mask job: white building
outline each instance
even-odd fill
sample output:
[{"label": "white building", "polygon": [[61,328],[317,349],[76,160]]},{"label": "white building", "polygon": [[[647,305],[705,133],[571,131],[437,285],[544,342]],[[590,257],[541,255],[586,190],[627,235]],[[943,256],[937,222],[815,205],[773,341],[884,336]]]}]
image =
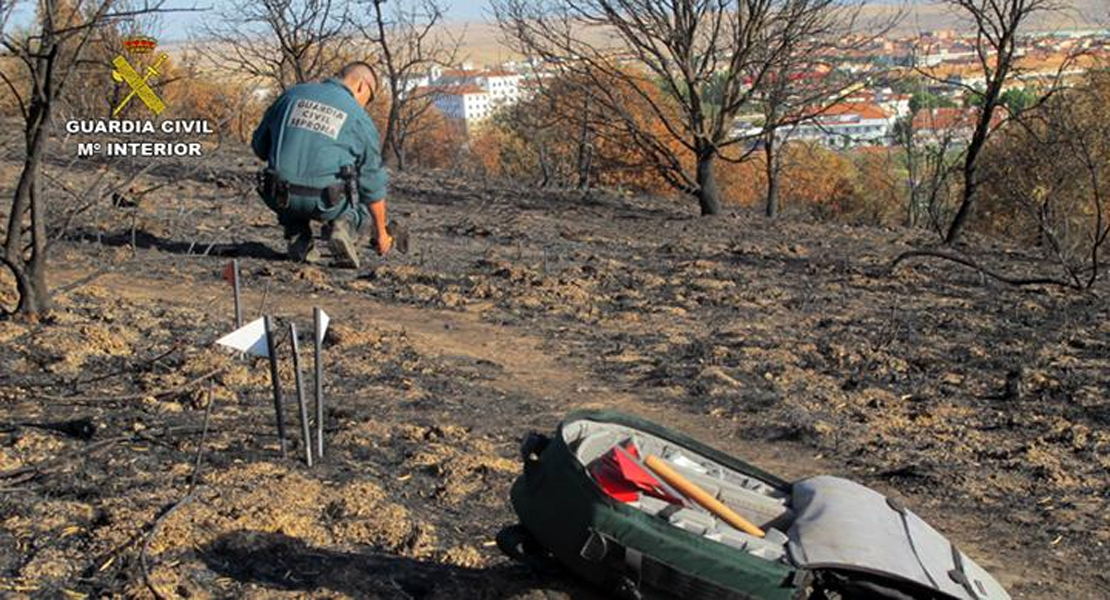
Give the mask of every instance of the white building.
[{"label": "white building", "polygon": [[400,94],[404,95],[416,89],[433,86],[442,76],[444,70],[437,65],[433,65],[428,72],[420,74],[416,74],[401,81],[399,86]]},{"label": "white building", "polygon": [[520,86],[522,75],[506,71],[487,71],[481,75],[475,83],[485,88],[490,97],[491,102],[497,107],[514,104],[520,100],[521,96]]},{"label": "white building", "polygon": [[900,119],[908,117],[911,113],[910,106],[912,95],[908,94],[901,94],[895,93],[891,88],[883,88],[875,91],[874,102],[889,115],[892,115],[896,119]]},{"label": "white building", "polygon": [[847,148],[865,145],[890,145],[895,117],[874,103],[846,103],[832,106],[822,114],[799,124],[789,132],[789,139],[795,140],[814,141],[831,148]]},{"label": "white building", "polygon": [[491,70],[481,71],[461,69],[443,71],[431,86],[437,88],[435,103],[437,108],[448,118],[464,120],[468,129],[488,120],[497,109],[514,104],[521,100],[523,74],[501,70]]},{"label": "white building", "polygon": [[498,106],[511,104],[517,102],[520,98],[520,84],[523,76],[518,73],[501,70],[478,71],[474,70],[452,70],[444,71],[435,83],[439,85],[448,86],[474,85],[483,89],[489,96],[491,101]]},{"label": "white building", "polygon": [[436,107],[445,117],[452,119],[463,120],[469,128],[488,119],[496,107],[487,91],[473,84],[436,86],[432,93]]}]

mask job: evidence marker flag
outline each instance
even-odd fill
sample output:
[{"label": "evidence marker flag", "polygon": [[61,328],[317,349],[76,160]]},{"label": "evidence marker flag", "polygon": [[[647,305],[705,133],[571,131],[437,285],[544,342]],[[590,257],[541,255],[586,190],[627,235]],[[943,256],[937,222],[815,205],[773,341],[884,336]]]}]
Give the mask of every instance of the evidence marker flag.
[{"label": "evidence marker flag", "polygon": [[243,320],[241,294],[241,287],[239,265],[238,259],[234,259],[226,264],[221,272],[221,277],[232,287],[233,295],[235,323],[236,327],[238,328],[243,326]]},{"label": "evidence marker flag", "polygon": [[263,357],[269,357],[266,333],[264,323],[264,318],[259,318],[217,340],[216,344],[221,345],[256,356]]},{"label": "evidence marker flag", "polygon": [[229,261],[224,267],[221,272],[221,277],[230,285],[234,285],[235,273],[235,265],[233,261]]},{"label": "evidence marker flag", "polygon": [[316,329],[315,334],[318,343],[323,343],[330,321],[330,317],[321,309],[319,309],[319,325]]},{"label": "evidence marker flag", "polygon": [[324,375],[324,369],[322,353],[322,348],[330,318],[320,307],[314,307],[314,339],[315,400],[316,444],[317,457],[322,459],[324,455],[324,430],[325,408],[323,379]]}]

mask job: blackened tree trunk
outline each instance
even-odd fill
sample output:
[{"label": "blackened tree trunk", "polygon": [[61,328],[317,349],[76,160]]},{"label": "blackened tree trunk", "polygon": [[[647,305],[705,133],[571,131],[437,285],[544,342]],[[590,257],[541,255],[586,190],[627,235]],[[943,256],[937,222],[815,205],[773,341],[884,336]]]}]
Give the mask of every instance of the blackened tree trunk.
[{"label": "blackened tree trunk", "polygon": [[[383,161],[393,163],[393,167],[400,171],[405,171],[407,164],[405,133],[399,125],[401,121],[400,116],[401,105],[395,101],[391,101],[385,137],[382,147],[383,153]],[[384,152],[387,148],[391,152]]]},{"label": "blackened tree trunk", "polygon": [[945,237],[945,244],[954,244],[959,238],[970,214],[978,183],[977,179],[978,171],[978,160],[991,132],[991,124],[999,99],[1001,89],[1002,79],[996,79],[997,85],[992,85],[984,94],[983,106],[978,116],[978,121],[964,158],[963,174],[964,178],[960,205]]},{"label": "blackened tree trunk", "polygon": [[764,143],[765,172],[767,181],[765,214],[769,218],[776,218],[779,213],[779,173],[778,164],[779,158],[775,146],[777,138],[773,129],[765,138]]},{"label": "blackened tree trunk", "polygon": [[46,277],[46,250],[47,240],[44,198],[41,192],[41,180],[35,176],[30,189],[30,200],[32,247],[30,259],[27,267],[29,271],[29,278],[28,294],[23,298],[21,309],[25,314],[41,314],[49,311],[51,303],[51,297]]},{"label": "blackened tree trunk", "polygon": [[[1001,93],[1011,75],[1022,31],[1035,13],[1058,11],[1060,4],[1050,0],[944,0],[975,26],[974,49],[980,68],[986,79],[986,88],[981,97],[981,107],[975,129],[963,159],[963,188],[959,208],[945,235],[945,244],[953,244],[958,240],[970,215],[978,183],[978,161],[992,131],[992,121],[1001,102]],[[1059,69],[1054,87],[1060,83],[1060,76],[1074,57],[1069,53]]]},{"label": "blackened tree trunk", "polygon": [[[4,261],[11,271],[16,281],[19,303],[16,312],[23,314],[39,314],[49,310],[49,292],[45,278],[46,257],[45,248],[46,244],[45,221],[42,196],[37,176],[41,163],[48,131],[50,112],[50,103],[37,97],[31,104],[25,132],[26,154],[22,171],[13,198],[4,249]],[[24,222],[29,216],[30,222],[31,241],[28,253],[26,247]],[[49,94],[49,76],[45,75],[45,81],[40,81],[36,88]]]},{"label": "blackened tree trunk", "polygon": [[716,152],[711,148],[700,150],[696,156],[696,179],[698,187],[696,194],[702,216],[709,216],[721,214],[721,205],[715,173],[715,164]]}]

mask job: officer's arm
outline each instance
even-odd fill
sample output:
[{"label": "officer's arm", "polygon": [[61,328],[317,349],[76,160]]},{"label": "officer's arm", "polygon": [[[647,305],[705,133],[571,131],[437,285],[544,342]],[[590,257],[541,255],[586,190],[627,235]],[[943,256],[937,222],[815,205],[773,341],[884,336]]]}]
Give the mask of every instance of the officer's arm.
[{"label": "officer's arm", "polygon": [[374,221],[376,232],[375,238],[378,242],[378,250],[379,254],[385,254],[393,246],[393,240],[386,227],[387,220],[385,199],[376,201],[369,205],[369,209]]},{"label": "officer's arm", "polygon": [[268,160],[271,142],[267,119],[263,119],[254,132],[252,136],[251,146],[255,156],[264,161]]},{"label": "officer's arm", "polygon": [[366,141],[359,183],[359,190],[360,198],[367,204],[374,219],[378,239],[389,239],[386,230],[386,207],[384,202],[386,195],[388,176],[381,160],[379,136],[372,122],[367,114],[366,119]]},{"label": "officer's arm", "polygon": [[251,146],[254,153],[258,158],[264,161],[268,161],[272,142],[270,131],[271,121],[275,118],[278,113],[278,105],[281,104],[281,97],[268,108],[259,124],[253,133],[252,138]]}]

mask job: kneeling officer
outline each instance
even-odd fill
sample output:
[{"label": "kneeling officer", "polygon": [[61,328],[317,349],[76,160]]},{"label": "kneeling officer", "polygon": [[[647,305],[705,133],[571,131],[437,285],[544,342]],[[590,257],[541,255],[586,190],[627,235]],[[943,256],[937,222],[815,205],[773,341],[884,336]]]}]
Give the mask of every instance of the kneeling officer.
[{"label": "kneeling officer", "polygon": [[344,67],[334,78],[321,82],[296,85],[283,93],[267,110],[252,139],[253,153],[269,164],[258,176],[258,191],[267,205],[276,212],[288,244],[288,255],[294,260],[317,263],[321,257],[314,245],[311,221],[316,220],[324,224],[322,233],[327,236],[336,259],[341,265],[359,267],[357,243],[360,232],[375,231],[377,253],[384,256],[393,246],[393,239],[387,230],[385,202],[387,175],[381,163],[379,135],[365,108],[373,97],[377,81],[372,69],[366,62],[355,62]]}]

